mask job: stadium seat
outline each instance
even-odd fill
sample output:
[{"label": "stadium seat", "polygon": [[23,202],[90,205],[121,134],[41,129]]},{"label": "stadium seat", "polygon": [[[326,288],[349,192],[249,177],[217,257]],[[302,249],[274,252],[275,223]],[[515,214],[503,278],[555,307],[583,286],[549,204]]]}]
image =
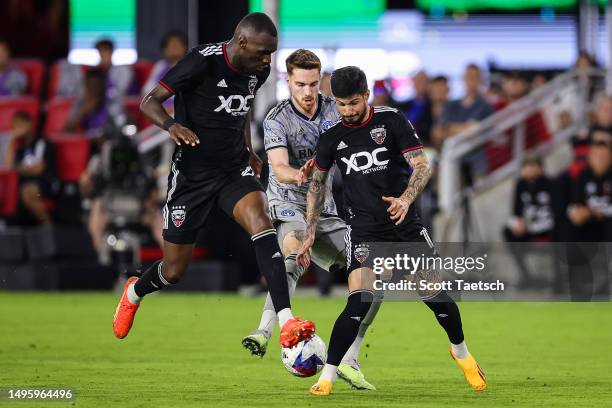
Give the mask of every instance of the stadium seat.
[{"label": "stadium seat", "polygon": [[81,175],[85,170],[89,161],[90,149],[90,140],[81,136],[53,135],[49,137],[52,140],[56,147],[57,173],[61,182],[74,182],[78,181]]},{"label": "stadium seat", "polygon": [[133,64],[133,68],[134,74],[138,84],[138,89],[140,93],[140,91],[148,79],[153,68],[153,62],[146,60],[139,60]]},{"label": "stadium seat", "polygon": [[140,110],[141,97],[137,96],[133,96],[124,98],[124,109],[130,121],[137,125],[138,130],[141,130],[153,124]]},{"label": "stadium seat", "polygon": [[27,94],[33,96],[40,97],[41,95],[43,78],[44,74],[45,66],[43,61],[36,59],[16,59],[15,63],[26,75],[28,79],[28,87]]},{"label": "stadium seat", "polygon": [[11,98],[13,97],[5,98],[0,98],[0,132],[10,130],[12,126],[12,119],[14,114],[19,111],[25,111],[32,115],[35,127],[37,126],[40,107],[40,102],[36,97],[26,96],[25,97]]},{"label": "stadium seat", "polygon": [[7,170],[0,170],[0,217],[11,217],[17,214],[18,200],[18,176],[15,171]]},{"label": "stadium seat", "polygon": [[69,98],[62,98],[56,97],[49,101],[46,106],[47,114],[43,133],[47,135],[63,131],[75,99]]}]

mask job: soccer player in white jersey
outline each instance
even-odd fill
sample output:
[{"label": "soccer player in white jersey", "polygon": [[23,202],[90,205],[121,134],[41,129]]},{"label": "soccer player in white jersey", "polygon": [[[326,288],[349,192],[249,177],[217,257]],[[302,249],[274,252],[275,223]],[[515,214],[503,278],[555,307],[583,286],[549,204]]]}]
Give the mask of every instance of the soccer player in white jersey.
[{"label": "soccer player in white jersey", "polygon": [[[264,122],[264,139],[270,168],[267,192],[271,216],[277,231],[279,243],[285,258],[290,295],[294,293],[297,282],[303,271],[296,263],[296,255],[302,243],[306,227],[306,199],[309,184],[306,179],[304,169],[313,164],[312,159],[319,135],[340,119],[333,99],[320,93],[321,63],[318,57],[311,51],[299,49],[286,58],[287,80],[291,96],[277,104],[267,115]],[[313,249],[313,261],[327,271],[344,270],[346,266],[345,239],[346,223],[337,216],[336,206],[332,194],[331,176],[327,183],[322,217],[318,225],[317,236]],[[358,363],[358,354],[364,335],[380,307],[380,302],[374,302],[366,318],[361,323],[358,335],[338,367],[338,375],[349,383],[354,389],[375,389],[364,377]],[[258,329],[242,339],[242,345],[254,354],[263,358],[277,318],[271,298],[268,294]]]}]

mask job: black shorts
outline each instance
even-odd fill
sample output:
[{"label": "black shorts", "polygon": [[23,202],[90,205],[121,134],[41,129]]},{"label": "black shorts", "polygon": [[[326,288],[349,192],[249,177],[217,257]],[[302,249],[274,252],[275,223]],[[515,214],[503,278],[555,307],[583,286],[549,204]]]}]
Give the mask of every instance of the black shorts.
[{"label": "black shorts", "polygon": [[393,243],[402,242],[424,244],[418,248],[424,248],[431,255],[435,254],[435,247],[426,228],[421,224],[417,222],[406,222],[398,227],[390,223],[374,229],[371,225],[366,228],[355,225],[347,225],[347,231],[345,239],[346,243],[347,266],[346,270],[347,278],[353,270],[366,266],[366,261],[370,255],[371,248],[369,243]]},{"label": "black shorts", "polygon": [[178,169],[174,162],[169,177],[167,199],[163,211],[163,240],[176,244],[191,244],[195,243],[198,230],[204,227],[209,214],[214,205],[218,206],[233,219],[233,209],[237,202],[248,193],[256,191],[264,191],[263,187],[248,164],[227,171],[217,170],[208,174],[199,174],[197,179],[188,177]]}]

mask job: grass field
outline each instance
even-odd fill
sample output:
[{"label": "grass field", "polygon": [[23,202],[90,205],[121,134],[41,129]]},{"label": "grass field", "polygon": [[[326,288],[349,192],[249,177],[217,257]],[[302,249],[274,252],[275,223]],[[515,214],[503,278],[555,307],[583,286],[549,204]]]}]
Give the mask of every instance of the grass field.
[{"label": "grass field", "polygon": [[[612,303],[586,304],[550,303],[460,303],[468,345],[489,377],[489,389],[477,394],[467,386],[459,369],[449,356],[446,337],[427,308],[419,303],[386,303],[366,338],[361,356],[362,368],[379,391],[354,391],[339,379],[331,398],[310,397],[306,392],[315,379],[299,379],[288,374],[280,362],[276,338],[264,359],[252,358],[240,346],[241,337],[255,327],[258,322],[262,299],[236,296],[164,294],[148,298],[144,301],[131,334],[121,342],[112,335],[111,322],[117,298],[115,294],[17,294],[0,292],[0,387],[73,387],[76,391],[75,403],[18,403],[0,402],[0,408],[8,406],[147,407],[182,407],[251,406],[274,407],[316,406],[335,407],[595,407],[612,406]],[[294,300],[294,310],[316,321],[319,334],[327,343],[333,322],[345,300],[304,297]]]}]

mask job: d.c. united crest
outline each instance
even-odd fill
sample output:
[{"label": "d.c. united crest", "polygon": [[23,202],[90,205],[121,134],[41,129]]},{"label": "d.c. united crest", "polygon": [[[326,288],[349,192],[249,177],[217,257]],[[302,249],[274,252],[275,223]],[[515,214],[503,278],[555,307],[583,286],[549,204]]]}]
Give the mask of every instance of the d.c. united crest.
[{"label": "d.c. united crest", "polygon": [[256,87],[258,83],[258,80],[256,76],[252,76],[249,81],[248,85],[249,93],[253,95],[255,91]]},{"label": "d.c. united crest", "polygon": [[386,137],[386,131],[385,127],[379,127],[372,129],[370,132],[370,134],[374,142],[375,142],[379,145],[383,143]]},{"label": "d.c. united crest", "polygon": [[355,252],[355,258],[356,258],[358,262],[362,263],[368,258],[370,251],[368,245],[364,244],[359,244],[355,249],[354,254]]},{"label": "d.c. united crest", "polygon": [[177,207],[172,207],[171,218],[174,225],[178,228],[184,223],[186,217],[186,213],[185,206],[175,206]]}]

